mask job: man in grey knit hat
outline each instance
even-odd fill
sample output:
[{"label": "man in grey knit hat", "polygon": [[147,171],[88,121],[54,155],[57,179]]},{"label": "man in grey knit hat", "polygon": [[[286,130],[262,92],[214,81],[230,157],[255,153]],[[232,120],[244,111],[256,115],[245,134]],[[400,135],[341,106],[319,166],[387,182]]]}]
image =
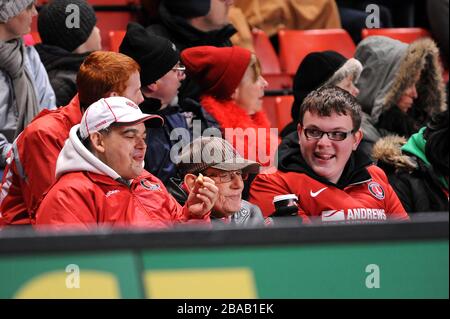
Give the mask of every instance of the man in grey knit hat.
[{"label": "man in grey knit hat", "polygon": [[190,144],[185,147],[180,155],[178,167],[180,173],[184,178],[184,188],[189,192],[194,188],[196,180],[202,175],[211,178],[219,189],[218,198],[211,211],[211,220],[214,225],[229,224],[239,226],[259,226],[264,225],[264,219],[258,206],[252,204],[242,199],[242,193],[244,186],[244,182],[247,178],[249,173],[258,173],[260,164],[256,162],[244,159],[233,147],[230,143],[223,139],[218,137],[199,137]]},{"label": "man in grey knit hat", "polygon": [[31,120],[44,108],[55,109],[55,96],[44,67],[34,47],[25,47],[22,40],[22,36],[30,32],[32,19],[37,13],[33,0],[0,0],[0,177],[6,162],[6,157],[12,142]]}]

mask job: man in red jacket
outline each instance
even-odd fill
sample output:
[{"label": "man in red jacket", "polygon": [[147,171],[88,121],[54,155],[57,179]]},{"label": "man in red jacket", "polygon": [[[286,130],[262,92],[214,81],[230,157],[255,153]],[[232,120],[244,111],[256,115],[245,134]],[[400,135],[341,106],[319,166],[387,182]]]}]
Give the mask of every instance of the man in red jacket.
[{"label": "man in red jacket", "polygon": [[317,221],[322,222],[355,223],[380,222],[388,219],[405,220],[409,218],[383,171],[374,165],[364,153],[357,149],[362,138],[361,123],[361,108],[353,96],[338,87],[324,87],[310,93],[300,107],[299,124],[296,131],[286,137],[278,149],[278,170],[273,174],[259,174],[253,182],[250,191],[250,201],[260,207],[265,217],[269,216],[274,212],[273,197],[279,195],[294,194],[299,198],[298,213],[305,222]]},{"label": "man in red jacket", "polygon": [[3,179],[0,196],[0,224],[13,225],[34,223],[35,212],[43,196],[54,182],[56,161],[72,126],[80,122],[84,109],[102,97],[123,95],[139,105],[143,100],[140,88],[140,66],[131,58],[120,53],[98,51],[89,55],[81,66],[77,76],[77,84],[78,94],[68,105],[51,112],[43,111],[30,123],[14,142],[8,157]]},{"label": "man in red jacket", "polygon": [[50,226],[57,229],[88,229],[100,226],[158,228],[169,227],[177,223],[205,221],[209,224],[209,213],[217,199],[218,191],[213,180],[207,177],[197,179],[184,207],[181,207],[165,188],[161,181],[143,169],[146,149],[146,129],[144,122],[153,126],[161,126],[164,120],[158,115],[144,114],[135,103],[124,97],[109,97],[92,104],[85,112],[80,123],[72,128],[65,144],[59,155],[56,166],[56,175],[57,181],[50,189],[37,210],[36,226]]}]

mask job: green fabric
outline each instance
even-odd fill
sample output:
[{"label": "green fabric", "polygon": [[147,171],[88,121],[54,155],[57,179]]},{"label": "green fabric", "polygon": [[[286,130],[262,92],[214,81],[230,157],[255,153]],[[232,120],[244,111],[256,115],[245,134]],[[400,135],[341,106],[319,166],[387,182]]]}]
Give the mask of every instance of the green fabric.
[{"label": "green fabric", "polygon": [[[425,150],[426,141],[424,138],[423,134],[426,128],[427,127],[422,127],[418,133],[412,135],[407,142],[401,149],[401,150],[409,153],[417,157],[423,161],[428,167],[432,166],[426,157]],[[444,187],[448,190],[449,188],[447,180],[442,176],[438,174],[439,180]]]}]

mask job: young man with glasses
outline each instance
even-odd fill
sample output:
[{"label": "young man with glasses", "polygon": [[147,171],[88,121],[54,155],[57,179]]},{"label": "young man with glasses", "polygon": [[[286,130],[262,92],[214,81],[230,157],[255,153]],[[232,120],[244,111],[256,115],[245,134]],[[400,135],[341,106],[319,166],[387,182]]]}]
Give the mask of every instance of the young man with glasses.
[{"label": "young man with glasses", "polygon": [[248,177],[248,173],[258,173],[260,165],[257,162],[246,160],[239,155],[229,142],[219,137],[201,137],[196,139],[184,149],[180,157],[180,162],[178,165],[180,172],[184,177],[184,188],[186,193],[190,193],[194,188],[196,182],[199,178],[200,174],[213,180],[218,190],[218,198],[211,211],[211,221],[213,225],[230,224],[238,226],[251,226],[264,225],[264,219],[260,210],[257,206],[250,203],[242,199],[242,193],[244,186],[244,182]]},{"label": "young man with glasses", "polygon": [[[181,107],[178,102],[178,91],[185,76],[185,67],[179,63],[180,55],[174,44],[169,40],[148,32],[140,25],[136,23],[130,23],[120,48],[120,52],[125,54],[136,60],[141,68],[141,75],[142,93],[145,101],[139,105],[143,112],[159,114],[165,121],[164,127],[150,129],[148,133],[147,150],[145,161],[145,169],[155,175],[167,185],[170,179],[177,175],[176,166],[171,160],[170,153],[171,148],[180,141],[170,139],[171,132],[175,129],[183,129],[187,132],[191,132],[186,116],[182,110],[186,107]],[[209,124],[204,127],[214,126]]]},{"label": "young man with glasses", "polygon": [[337,87],[323,87],[309,94],[300,107],[300,115],[297,131],[287,136],[278,150],[278,171],[273,174],[261,174],[256,177],[250,189],[250,201],[261,208],[265,216],[269,216],[275,209],[272,203],[274,195],[295,194],[299,199],[299,215],[307,222],[313,221],[354,223],[381,222],[389,219],[408,220],[408,216],[382,170],[375,166],[367,156],[357,148],[363,136],[361,129],[361,107],[352,95]]}]

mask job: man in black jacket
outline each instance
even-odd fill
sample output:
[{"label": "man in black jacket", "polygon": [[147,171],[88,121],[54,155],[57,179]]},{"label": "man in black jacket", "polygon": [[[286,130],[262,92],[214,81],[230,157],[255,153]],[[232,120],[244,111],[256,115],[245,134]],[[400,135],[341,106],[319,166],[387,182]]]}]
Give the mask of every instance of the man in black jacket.
[{"label": "man in black jacket", "polygon": [[[235,2],[232,0],[163,0],[159,7],[159,15],[160,23],[151,25],[146,30],[167,38],[172,41],[180,52],[189,47],[208,45],[217,47],[232,46],[230,39],[236,32],[233,26],[229,23],[228,16],[229,7]],[[184,82],[180,89],[179,98],[183,99],[188,97],[198,101],[200,92],[200,87],[188,77]]]}]

